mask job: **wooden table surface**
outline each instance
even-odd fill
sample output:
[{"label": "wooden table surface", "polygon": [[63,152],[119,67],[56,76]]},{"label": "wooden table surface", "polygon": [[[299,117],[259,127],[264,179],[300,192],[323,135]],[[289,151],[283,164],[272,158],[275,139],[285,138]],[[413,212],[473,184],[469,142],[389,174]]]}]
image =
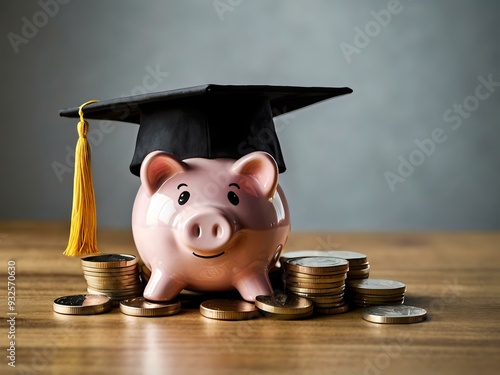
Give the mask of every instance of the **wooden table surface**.
[{"label": "wooden table surface", "polygon": [[[201,317],[196,301],[185,303],[179,315],[156,318],[143,318],[124,315],[117,309],[105,314],[88,316],[60,315],[52,311],[52,302],[57,297],[85,292],[86,285],[78,258],[63,257],[69,226],[64,223],[0,222],[0,242],[1,308],[3,316],[0,332],[2,354],[0,374],[316,374],[497,374],[500,367],[500,232],[397,233],[292,233],[285,250],[310,249],[349,249],[367,254],[371,265],[370,277],[395,279],[407,283],[407,304],[423,307],[429,311],[427,322],[407,325],[382,325],[363,321],[360,309],[340,315],[315,317],[299,321],[284,321],[261,318],[245,321],[217,321]],[[8,366],[9,330],[7,299],[7,268],[9,259],[16,263],[15,368]],[[98,234],[101,251],[107,253],[115,252],[136,254],[130,231],[102,231]]]}]

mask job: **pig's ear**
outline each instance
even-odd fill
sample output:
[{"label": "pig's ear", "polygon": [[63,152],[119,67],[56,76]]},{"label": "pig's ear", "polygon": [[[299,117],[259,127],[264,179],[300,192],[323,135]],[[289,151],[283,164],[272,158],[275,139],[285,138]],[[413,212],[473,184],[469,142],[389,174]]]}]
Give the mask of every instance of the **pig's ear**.
[{"label": "pig's ear", "polygon": [[278,182],[278,169],[275,161],[271,155],[265,152],[256,151],[246,155],[241,158],[234,163],[231,169],[232,172],[253,177],[257,182],[263,195],[268,199],[273,197],[277,188]]},{"label": "pig's ear", "polygon": [[187,170],[187,165],[169,154],[160,151],[156,151],[147,155],[141,165],[140,176],[141,182],[150,196],[154,194],[164,182],[174,176]]}]

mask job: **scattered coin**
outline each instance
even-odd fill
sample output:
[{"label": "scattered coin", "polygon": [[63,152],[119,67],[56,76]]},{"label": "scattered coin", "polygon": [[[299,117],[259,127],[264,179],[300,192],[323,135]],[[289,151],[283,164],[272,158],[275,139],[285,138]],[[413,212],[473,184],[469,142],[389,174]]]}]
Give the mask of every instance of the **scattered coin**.
[{"label": "scattered coin", "polygon": [[364,309],[362,316],[365,320],[376,323],[389,324],[406,324],[419,322],[426,319],[427,311],[423,308],[405,305],[399,306],[375,306]]},{"label": "scattered coin", "polygon": [[149,301],[142,297],[138,297],[134,298],[128,299],[120,301],[120,311],[127,315],[143,317],[151,317],[168,316],[176,314],[180,311],[181,305],[178,300],[165,302],[161,302]]},{"label": "scattered coin", "polygon": [[100,295],[82,294],[80,295],[76,295],[60,297],[54,300],[53,305],[53,309],[56,313],[71,315],[87,315],[103,313],[109,311],[111,308],[111,301],[109,297]]},{"label": "scattered coin", "polygon": [[[282,280],[287,292],[268,296],[256,296],[255,305],[242,300],[220,299],[209,300],[200,304],[200,312],[204,317],[221,320],[242,320],[257,317],[260,311],[263,315],[277,319],[299,319],[308,317],[314,312],[321,314],[338,314],[346,312],[350,309],[346,297],[355,305],[363,307],[363,319],[371,322],[390,324],[419,322],[426,319],[426,310],[416,307],[403,305],[407,286],[400,281],[369,278],[370,266],[366,255],[352,251],[336,250],[323,251],[305,250],[285,253],[279,259],[283,267]],[[103,313],[110,310],[113,303],[120,303],[121,312],[128,315],[145,317],[174,315],[180,311],[181,305],[179,301],[156,302],[147,300],[141,296],[144,287],[151,275],[151,271],[133,255],[123,254],[104,254],[81,258],[82,267],[87,284],[89,294],[61,297],[54,300],[53,308],[56,313],[80,315]]]},{"label": "scattered coin", "polygon": [[256,297],[255,304],[256,307],[268,316],[283,319],[294,319],[303,318],[309,316],[313,313],[313,303],[309,299],[288,294],[278,293],[279,294],[267,295],[261,295]]},{"label": "scattered coin", "polygon": [[205,317],[220,320],[244,320],[253,318],[259,315],[257,308],[252,304],[241,300],[219,299],[204,301],[200,306],[200,313]]}]

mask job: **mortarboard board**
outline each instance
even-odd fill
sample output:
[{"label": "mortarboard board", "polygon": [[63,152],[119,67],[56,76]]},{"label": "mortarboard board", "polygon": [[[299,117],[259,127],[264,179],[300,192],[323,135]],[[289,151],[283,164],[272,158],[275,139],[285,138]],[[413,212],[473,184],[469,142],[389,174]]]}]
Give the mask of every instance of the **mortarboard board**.
[{"label": "mortarboard board", "polygon": [[[121,98],[100,102],[93,100],[76,107],[60,110],[59,115],[66,117],[81,117],[78,126],[79,139],[75,151],[75,170],[73,204],[69,244],[64,253],[68,255],[81,255],[98,253],[96,237],[97,224],[95,202],[90,163],[90,148],[86,138],[88,123],[83,118],[120,121],[139,124],[135,153],[130,168],[132,173],[139,176],[142,162],[147,155],[154,151],[163,151],[171,154],[181,160],[191,158],[227,158],[238,159],[252,151],[264,151],[273,156],[281,173],[285,171],[285,165],[274,126],[273,117],[302,108],[327,99],[352,92],[351,88],[273,86],[253,85],[243,86],[210,84],[188,88]],[[85,106],[85,117],[83,112]]]},{"label": "mortarboard board", "polygon": [[[208,158],[230,158],[237,159],[253,151],[265,151],[273,156],[281,174],[286,169],[273,121],[273,117],[337,96],[352,93],[351,88],[271,86],[244,86],[208,84],[194,87],[121,98],[89,104],[85,108],[85,117],[89,119],[98,119],[113,120],[140,124],[135,151],[130,168],[131,172],[138,176],[143,159],[153,151],[165,151],[182,160],[195,157]],[[79,107],[60,110],[60,115],[67,117],[79,117]]]}]

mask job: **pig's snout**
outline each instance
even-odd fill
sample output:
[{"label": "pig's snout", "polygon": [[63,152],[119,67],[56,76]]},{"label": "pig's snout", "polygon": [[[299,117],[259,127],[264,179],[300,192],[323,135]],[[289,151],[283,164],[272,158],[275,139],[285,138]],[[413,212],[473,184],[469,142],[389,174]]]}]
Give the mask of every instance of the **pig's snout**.
[{"label": "pig's snout", "polygon": [[191,247],[197,250],[198,255],[209,256],[211,251],[219,249],[229,241],[232,235],[232,228],[230,223],[226,216],[221,211],[214,209],[210,209],[208,210],[204,210],[193,215],[186,221],[183,232],[184,241]]}]

